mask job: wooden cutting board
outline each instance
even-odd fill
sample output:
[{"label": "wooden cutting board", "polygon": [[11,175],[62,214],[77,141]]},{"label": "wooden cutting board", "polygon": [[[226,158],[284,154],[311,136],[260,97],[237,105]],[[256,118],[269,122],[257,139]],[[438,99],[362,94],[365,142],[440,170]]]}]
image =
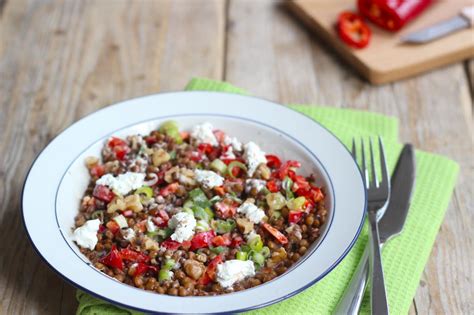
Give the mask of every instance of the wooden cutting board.
[{"label": "wooden cutting board", "polygon": [[381,84],[405,78],[447,64],[474,57],[474,28],[462,30],[440,39],[422,45],[404,44],[400,42],[400,38],[404,35],[457,15],[463,7],[474,4],[473,0],[442,0],[436,1],[419,16],[408,24],[397,33],[392,33],[381,29],[370,23],[372,31],[372,38],[369,46],[363,49],[352,49],[339,40],[335,30],[335,25],[339,13],[345,10],[350,10],[356,12],[356,0],[293,0],[288,2],[289,8],[320,37],[360,73],[372,83]]}]

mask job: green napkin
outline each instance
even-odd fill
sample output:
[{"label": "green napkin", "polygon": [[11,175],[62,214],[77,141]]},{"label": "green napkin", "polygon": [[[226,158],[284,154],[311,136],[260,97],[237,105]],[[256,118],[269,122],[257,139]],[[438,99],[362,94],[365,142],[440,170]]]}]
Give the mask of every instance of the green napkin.
[{"label": "green napkin", "polygon": [[[416,151],[417,172],[415,189],[411,206],[403,233],[386,244],[383,250],[383,259],[386,284],[390,309],[392,314],[407,314],[418,286],[420,279],[448,205],[456,180],[459,168],[455,162],[440,156],[424,152]],[[355,110],[303,105],[290,105],[290,107],[307,115],[322,124],[331,131],[349,147],[353,137],[381,135],[384,140],[389,167],[393,169],[402,146],[398,142],[398,121],[394,118],[378,114]],[[332,312],[349,281],[363,252],[367,239],[367,228],[365,227],[358,241],[344,260],[329,274],[313,286],[291,298],[265,308],[249,312],[253,314],[328,314]],[[77,298],[79,302],[78,315],[101,314],[139,314],[139,313],[122,309],[78,291]],[[197,78],[190,81],[185,90],[197,90],[218,91],[243,94],[248,93],[228,83]],[[367,293],[360,313],[366,314],[370,312]]]}]

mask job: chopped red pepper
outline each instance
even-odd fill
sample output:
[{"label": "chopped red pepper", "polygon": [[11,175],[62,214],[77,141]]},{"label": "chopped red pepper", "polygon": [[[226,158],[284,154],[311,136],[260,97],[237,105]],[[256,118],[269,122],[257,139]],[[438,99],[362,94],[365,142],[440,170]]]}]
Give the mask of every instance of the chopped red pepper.
[{"label": "chopped red pepper", "polygon": [[264,228],[283,245],[288,243],[288,240],[285,235],[275,228],[267,223],[264,223],[262,224],[263,228]]},{"label": "chopped red pepper", "polygon": [[91,176],[97,177],[101,177],[105,173],[105,169],[104,165],[98,164],[94,166],[90,169],[90,172]]},{"label": "chopped red pepper", "polygon": [[290,211],[288,215],[288,222],[291,223],[298,223],[301,219],[303,217],[304,213],[303,211]]},{"label": "chopped red pepper", "polygon": [[310,186],[310,189],[298,189],[295,193],[299,196],[303,196],[312,201],[317,202],[321,201],[324,197],[324,195],[321,190],[320,188],[314,186]]},{"label": "chopped red pepper", "polygon": [[233,204],[230,204],[226,202],[222,201],[215,203],[216,214],[221,218],[226,219],[234,216],[236,212],[237,208],[237,206]]},{"label": "chopped red pepper", "polygon": [[115,155],[118,160],[123,160],[126,154],[127,154],[131,151],[126,141],[116,137],[111,137],[108,142],[108,146],[114,151]]},{"label": "chopped red pepper", "polygon": [[231,247],[236,248],[234,247],[239,247],[243,242],[243,238],[241,236],[237,236],[233,238],[231,243],[230,246]]},{"label": "chopped red pepper", "polygon": [[115,194],[107,187],[103,185],[96,185],[93,191],[93,196],[101,200],[106,202],[110,202],[115,196]]},{"label": "chopped red pepper", "polygon": [[223,261],[222,256],[219,255],[210,261],[207,267],[205,272],[198,282],[199,284],[206,285],[212,281],[214,281],[216,277],[216,273],[217,265],[221,263]]},{"label": "chopped red pepper", "polygon": [[357,48],[363,48],[367,46],[370,40],[371,34],[371,30],[360,15],[350,12],[342,12],[339,16],[337,27],[338,33],[340,38],[347,44],[352,47]]},{"label": "chopped red pepper", "polygon": [[212,239],[216,236],[214,231],[210,229],[210,231],[198,233],[192,238],[191,243],[191,250],[195,250],[201,248],[208,247],[211,243]]},{"label": "chopped red pepper", "polygon": [[231,162],[236,161],[243,163],[245,163],[245,160],[242,158],[237,158],[229,159],[223,158],[222,161],[227,165],[229,165]]},{"label": "chopped red pepper", "polygon": [[213,146],[210,144],[206,143],[202,143],[198,145],[198,149],[201,153],[208,154],[212,152],[213,150]]},{"label": "chopped red pepper", "polygon": [[120,255],[123,260],[128,260],[134,262],[147,263],[150,261],[150,257],[148,255],[126,248],[120,250]]},{"label": "chopped red pepper", "polygon": [[301,167],[301,163],[297,161],[292,160],[288,160],[283,164],[281,166],[275,173],[274,171],[273,177],[277,177],[278,179],[282,180],[292,172],[292,168],[297,168]]},{"label": "chopped red pepper", "polygon": [[117,137],[111,137],[108,142],[108,146],[111,148],[118,146],[127,146],[127,142],[122,139],[121,139]]},{"label": "chopped red pepper", "polygon": [[271,168],[280,168],[281,164],[281,160],[275,155],[266,155],[267,162],[267,166]]},{"label": "chopped red pepper", "polygon": [[400,29],[408,22],[417,16],[429,6],[434,1],[430,0],[358,0],[357,2],[359,11],[363,16],[367,18],[375,24],[390,31],[396,31]]},{"label": "chopped red pepper", "polygon": [[181,243],[174,241],[170,239],[168,239],[163,242],[160,244],[164,247],[171,250],[175,250],[179,248],[181,245]]},{"label": "chopped red pepper", "polygon": [[106,222],[106,227],[114,234],[115,234],[120,230],[120,226],[113,220]]},{"label": "chopped red pepper", "polygon": [[160,195],[164,197],[165,197],[171,194],[176,192],[179,186],[179,183],[175,182],[176,183],[172,183],[167,186],[160,191]]},{"label": "chopped red pepper", "polygon": [[113,245],[109,253],[104,257],[100,259],[100,262],[105,265],[111,267],[116,268],[120,270],[123,270],[124,264],[123,266],[123,261],[115,245]]},{"label": "chopped red pepper", "polygon": [[189,159],[195,162],[199,162],[202,161],[203,157],[203,154],[201,152],[197,151],[193,151],[189,153]]},{"label": "chopped red pepper", "polygon": [[275,193],[279,191],[280,191],[281,185],[282,184],[274,180],[269,180],[267,183],[267,187],[270,192]]},{"label": "chopped red pepper", "polygon": [[156,273],[158,272],[158,268],[155,266],[148,265],[143,263],[136,263],[138,264],[134,267],[135,271],[134,270],[133,276],[139,276],[144,274],[149,271]]},{"label": "chopped red pepper", "polygon": [[229,234],[225,234],[223,235],[215,236],[212,240],[212,245],[215,246],[227,246],[231,245],[232,242]]},{"label": "chopped red pepper", "polygon": [[309,183],[303,176],[299,175],[295,175],[290,178],[294,181],[293,182],[292,191],[296,191],[300,189],[306,190],[310,189],[310,185]]}]

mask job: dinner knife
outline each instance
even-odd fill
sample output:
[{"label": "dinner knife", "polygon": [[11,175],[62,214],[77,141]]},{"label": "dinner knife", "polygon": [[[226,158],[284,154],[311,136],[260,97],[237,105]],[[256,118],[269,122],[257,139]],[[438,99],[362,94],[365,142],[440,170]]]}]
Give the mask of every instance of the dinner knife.
[{"label": "dinner knife", "polygon": [[443,21],[420,30],[409,34],[402,37],[401,40],[403,42],[413,44],[422,44],[439,38],[462,29],[469,28],[474,25],[474,6],[469,6],[462,9],[460,13],[456,16],[447,20]]},{"label": "dinner knife", "polygon": [[[407,216],[415,180],[415,156],[412,144],[405,144],[402,150],[394,172],[391,178],[391,195],[388,207],[385,213],[378,223],[379,227],[379,234],[381,246],[391,238],[401,233]],[[368,261],[369,251],[367,245],[365,250],[353,276],[342,297],[335,309],[333,314],[358,314],[368,279]]]}]

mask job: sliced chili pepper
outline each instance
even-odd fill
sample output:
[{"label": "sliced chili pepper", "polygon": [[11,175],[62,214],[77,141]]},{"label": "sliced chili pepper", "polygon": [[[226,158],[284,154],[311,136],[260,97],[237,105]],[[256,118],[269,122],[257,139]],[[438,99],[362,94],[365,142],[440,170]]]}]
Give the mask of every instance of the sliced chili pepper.
[{"label": "sliced chili pepper", "polygon": [[357,2],[359,11],[362,15],[380,27],[381,27],[390,31],[396,31],[400,29],[408,22],[413,19],[426,9],[426,8],[435,1],[429,0],[359,0]]},{"label": "sliced chili pepper", "polygon": [[179,183],[175,182],[176,183],[172,183],[167,186],[160,191],[160,195],[164,197],[165,197],[171,194],[176,192],[179,186]]},{"label": "sliced chili pepper", "polygon": [[355,13],[349,12],[342,12],[339,16],[337,27],[338,33],[340,38],[347,44],[352,47],[357,48],[362,48],[366,47],[369,43],[371,35],[371,31],[367,24],[363,20],[361,16]]},{"label": "sliced chili pepper", "polygon": [[233,238],[230,246],[234,248],[237,247],[239,247],[243,242],[243,238],[241,236],[237,236]]},{"label": "sliced chili pepper", "polygon": [[271,168],[279,168],[281,165],[281,160],[275,155],[266,155],[267,162],[267,166]]},{"label": "sliced chili pepper", "polygon": [[103,185],[96,185],[93,191],[93,196],[101,200],[106,202],[110,202],[115,196],[115,194],[107,187]]},{"label": "sliced chili pepper", "polygon": [[277,241],[284,245],[288,243],[288,240],[285,235],[275,228],[267,223],[263,223],[262,225],[271,235],[277,239]]},{"label": "sliced chili pepper", "polygon": [[242,158],[234,158],[232,159],[222,159],[223,162],[227,165],[228,165],[233,162],[235,161],[243,163],[245,163],[245,160]]},{"label": "sliced chili pepper", "polygon": [[306,190],[310,189],[310,185],[306,178],[300,175],[293,175],[291,178],[293,181],[292,191],[297,191],[298,189],[302,189]]},{"label": "sliced chili pepper", "polygon": [[146,263],[150,261],[150,257],[148,255],[126,248],[120,250],[120,255],[123,260],[128,260],[133,262]]},{"label": "sliced chili pepper", "polygon": [[198,233],[192,238],[191,243],[191,250],[196,250],[196,249],[208,247],[211,243],[212,239],[216,236],[215,232],[211,229],[210,231]]},{"label": "sliced chili pepper", "polygon": [[202,161],[203,157],[203,154],[201,152],[197,151],[192,151],[191,153],[190,151],[188,158],[193,161],[195,162],[199,162]]},{"label": "sliced chili pepper", "polygon": [[139,276],[145,274],[145,273],[150,271],[151,272],[156,273],[158,272],[158,268],[155,266],[148,265],[143,263],[137,263],[137,265],[135,267],[135,272],[134,270],[133,276]]},{"label": "sliced chili pepper", "polygon": [[109,253],[104,257],[100,259],[100,262],[105,265],[111,267],[116,268],[120,270],[123,270],[124,264],[123,266],[123,261],[115,245],[113,245]]},{"label": "sliced chili pepper", "polygon": [[160,244],[164,247],[171,250],[175,250],[179,248],[181,245],[181,243],[174,241],[170,239],[168,239],[163,242]]},{"label": "sliced chili pepper", "polygon": [[117,137],[111,137],[108,142],[108,146],[112,148],[118,146],[127,146],[127,142],[124,140]]},{"label": "sliced chili pepper", "polygon": [[198,150],[203,153],[206,154],[208,154],[212,152],[213,150],[213,146],[210,144],[206,143],[202,143],[198,145]]},{"label": "sliced chili pepper", "polygon": [[223,260],[221,255],[219,255],[210,261],[208,265],[204,274],[203,275],[198,281],[199,284],[206,285],[211,282],[215,280],[216,276],[216,272],[217,266],[218,264],[222,263]]},{"label": "sliced chili pepper", "polygon": [[231,245],[232,241],[229,234],[225,234],[223,235],[215,236],[211,241],[213,246],[227,246]]},{"label": "sliced chili pepper", "polygon": [[115,234],[120,230],[120,226],[113,220],[111,220],[106,223],[106,227],[114,234]]},{"label": "sliced chili pepper", "polygon": [[288,222],[291,223],[298,223],[301,219],[303,217],[304,213],[303,211],[290,211],[288,215]]},{"label": "sliced chili pepper", "polygon": [[127,146],[115,146],[113,149],[114,152],[117,159],[121,161],[122,160],[125,158],[126,154],[127,154],[131,151],[129,147]]},{"label": "sliced chili pepper", "polygon": [[230,203],[223,201],[222,201],[215,203],[214,206],[216,210],[216,214],[221,218],[226,219],[234,216],[237,210],[237,206],[233,204],[228,204]]},{"label": "sliced chili pepper", "polygon": [[281,180],[282,180],[291,173],[293,177],[294,171],[291,169],[293,168],[297,168],[301,167],[301,163],[297,161],[293,160],[289,160],[282,164],[281,166],[275,173],[274,171],[273,177],[275,177]]},{"label": "sliced chili pepper", "polygon": [[314,186],[310,186],[310,189],[299,189],[294,193],[299,196],[303,196],[312,201],[317,202],[321,201],[324,197],[324,195],[321,190],[320,188]]},{"label": "sliced chili pepper", "polygon": [[274,180],[269,180],[267,183],[267,187],[270,192],[274,193],[280,191],[281,185],[280,183]]}]

